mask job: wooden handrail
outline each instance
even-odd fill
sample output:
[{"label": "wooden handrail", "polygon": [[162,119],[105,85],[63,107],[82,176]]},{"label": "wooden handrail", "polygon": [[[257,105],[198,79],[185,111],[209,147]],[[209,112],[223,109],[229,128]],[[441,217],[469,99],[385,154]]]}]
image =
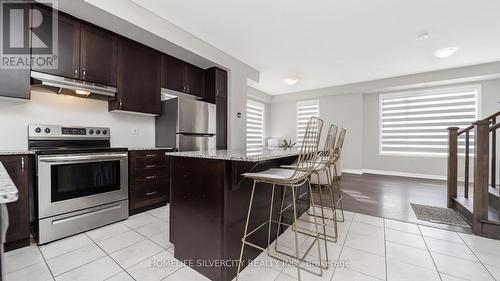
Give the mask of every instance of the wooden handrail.
[{"label": "wooden handrail", "polygon": [[459,131],[458,130],[458,135],[462,135],[463,133],[468,132],[474,128],[474,125],[471,125],[467,127]]},{"label": "wooden handrail", "polygon": [[484,120],[488,120],[498,117],[496,116],[500,116],[500,111],[497,112],[483,119]]},{"label": "wooden handrail", "polygon": [[[459,136],[465,134],[465,163],[464,168],[465,172],[464,183],[464,197],[469,198],[469,181],[470,161],[473,161],[474,170],[472,182],[474,187],[473,191],[472,218],[472,227],[475,234],[481,235],[483,231],[482,226],[482,222],[488,219],[489,197],[489,185],[491,181],[491,187],[496,187],[496,158],[496,133],[500,126],[500,122],[496,123],[500,115],[500,111],[480,120],[475,122],[471,125],[462,129],[455,127],[448,128],[448,174],[447,178],[448,198],[448,207],[452,208],[455,204],[453,199],[457,197],[458,157],[458,140]],[[474,145],[474,158],[470,160],[470,145]],[[473,129],[474,141],[473,144],[470,139]]]}]

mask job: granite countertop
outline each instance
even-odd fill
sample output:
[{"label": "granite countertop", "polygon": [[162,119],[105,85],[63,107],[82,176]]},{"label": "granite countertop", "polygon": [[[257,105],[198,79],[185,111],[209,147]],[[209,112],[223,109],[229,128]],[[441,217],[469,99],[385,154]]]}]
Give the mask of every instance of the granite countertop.
[{"label": "granite countertop", "polygon": [[137,151],[154,150],[171,150],[175,148],[171,147],[129,147],[128,150],[131,151]]},{"label": "granite countertop", "polygon": [[177,152],[170,152],[165,154],[171,156],[214,159],[237,161],[255,162],[262,161],[270,160],[284,157],[295,156],[299,154],[299,150],[295,149],[264,149],[256,151],[236,150],[223,150],[201,151]]},{"label": "granite countertop", "polygon": [[20,155],[35,154],[35,152],[31,150],[23,150],[19,149],[21,150],[0,150],[0,156],[16,155]]},{"label": "granite countertop", "polygon": [[2,163],[0,161],[0,204],[8,203],[12,202],[17,201],[18,197],[18,191],[4,167]]}]

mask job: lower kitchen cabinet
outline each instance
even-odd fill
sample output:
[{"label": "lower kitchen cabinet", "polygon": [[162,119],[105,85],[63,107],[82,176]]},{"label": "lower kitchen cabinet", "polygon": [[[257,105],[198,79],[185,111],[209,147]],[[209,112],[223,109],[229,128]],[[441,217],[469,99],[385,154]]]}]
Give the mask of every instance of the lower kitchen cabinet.
[{"label": "lower kitchen cabinet", "polygon": [[129,213],[132,215],[164,205],[168,202],[169,198],[170,176],[170,158],[164,154],[169,150],[143,150],[139,151],[129,151],[129,161],[130,177],[129,182],[130,186],[129,195],[130,206]]},{"label": "lower kitchen cabinet", "polygon": [[17,201],[7,204],[9,219],[9,227],[6,236],[5,250],[7,251],[30,245],[29,211],[29,191],[33,183],[33,168],[34,160],[32,155],[14,155],[12,156],[0,156],[0,160],[17,188],[19,193],[19,197]]}]

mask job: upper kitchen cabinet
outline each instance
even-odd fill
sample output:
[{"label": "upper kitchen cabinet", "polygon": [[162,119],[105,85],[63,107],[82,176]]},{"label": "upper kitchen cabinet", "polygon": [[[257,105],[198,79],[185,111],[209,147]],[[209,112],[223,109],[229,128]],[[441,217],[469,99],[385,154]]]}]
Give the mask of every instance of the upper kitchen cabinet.
[{"label": "upper kitchen cabinet", "polygon": [[109,110],[113,111],[117,110],[135,112],[156,115],[161,115],[161,54],[155,50],[130,40],[124,39],[119,39],[118,46],[117,79],[117,96],[115,100],[109,102]]},{"label": "upper kitchen cabinet", "polygon": [[80,47],[80,58],[81,80],[88,81],[104,85],[112,86],[116,86],[117,53],[117,37],[111,33],[101,29],[85,24],[81,24]]},{"label": "upper kitchen cabinet", "polygon": [[204,70],[200,68],[178,59],[168,55],[163,55],[162,60],[162,88],[164,88],[176,91],[195,96],[200,98],[204,98],[205,93],[205,83]]},{"label": "upper kitchen cabinet", "polygon": [[[59,12],[57,15],[58,34],[57,49],[57,68],[50,68],[44,67],[40,68],[35,65],[32,68],[37,71],[73,79],[80,79],[80,22],[74,18],[66,16]],[[51,42],[52,30],[52,25],[54,20],[52,10],[42,5],[38,5],[34,7],[39,10],[43,16],[43,20],[42,23],[33,34],[37,36],[43,42]],[[35,56],[44,55],[44,54],[41,48],[32,48],[32,55]]]},{"label": "upper kitchen cabinet", "polygon": [[227,99],[227,73],[225,70],[215,67],[211,68],[206,70],[205,73],[205,100],[208,102],[215,103],[216,98],[222,98]]},{"label": "upper kitchen cabinet", "polygon": [[30,73],[29,69],[4,69],[0,68],[0,97],[13,98],[21,100],[30,100]]},{"label": "upper kitchen cabinet", "polygon": [[[116,86],[117,43],[117,37],[112,33],[84,22],[60,12],[58,12],[57,17],[58,33],[57,40],[57,67],[52,69],[46,68],[33,67],[33,70],[54,75],[91,82],[108,86]],[[53,17],[53,13],[51,9],[41,5],[36,6],[44,17],[41,25],[33,34],[40,38],[41,42],[51,42]],[[32,52],[33,56],[44,55],[38,48],[32,48]]]},{"label": "upper kitchen cabinet", "polygon": [[[30,100],[30,72],[29,68],[22,69],[17,67],[13,68],[6,68],[0,67],[0,97],[13,98],[24,100]],[[11,32],[18,34],[24,34],[23,21],[12,21],[8,29],[4,29],[4,38],[8,38]],[[16,48],[16,51],[22,51],[23,54],[29,54],[29,41],[24,41],[24,46],[20,48]],[[19,6],[23,4],[15,3],[9,3],[9,5]],[[8,55],[4,49],[4,58],[8,57]],[[28,16],[26,12],[24,21],[28,20]],[[24,39],[28,40],[30,39],[27,35]],[[4,14],[9,10],[4,9]],[[1,15],[2,19],[5,15]]]}]

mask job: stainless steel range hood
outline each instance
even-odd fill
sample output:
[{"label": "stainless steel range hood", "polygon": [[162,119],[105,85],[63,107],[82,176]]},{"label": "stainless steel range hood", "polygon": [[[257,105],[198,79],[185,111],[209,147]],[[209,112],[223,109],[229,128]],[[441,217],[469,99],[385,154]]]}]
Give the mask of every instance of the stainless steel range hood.
[{"label": "stainless steel range hood", "polygon": [[31,71],[31,82],[32,88],[41,88],[50,90],[59,94],[66,94],[75,96],[109,100],[115,98],[117,90],[115,87],[101,85],[93,83],[52,75],[35,71]]}]

